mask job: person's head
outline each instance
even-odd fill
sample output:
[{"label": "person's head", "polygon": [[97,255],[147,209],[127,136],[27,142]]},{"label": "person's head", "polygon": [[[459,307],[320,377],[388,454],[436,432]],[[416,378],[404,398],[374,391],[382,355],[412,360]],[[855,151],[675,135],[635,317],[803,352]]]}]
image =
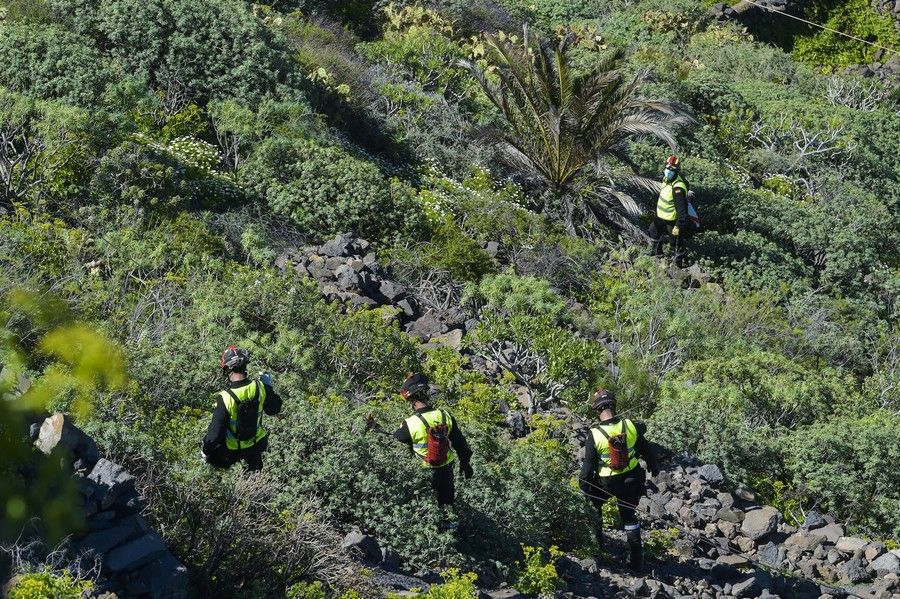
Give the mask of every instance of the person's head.
[{"label": "person's head", "polygon": [[409,402],[412,407],[419,403],[428,405],[429,380],[426,375],[419,373],[415,373],[407,376],[399,391],[400,395]]},{"label": "person's head", "polygon": [[249,351],[230,344],[223,352],[220,358],[220,366],[224,374],[231,380],[239,380],[247,377],[247,367],[249,363]]},{"label": "person's head", "polygon": [[666,161],[663,177],[666,182],[671,182],[675,180],[680,172],[680,162],[677,156],[671,154]]},{"label": "person's head", "polygon": [[594,393],[591,400],[592,407],[598,416],[602,419],[606,419],[615,415],[616,405],[616,401],[615,394],[611,391],[601,388]]}]

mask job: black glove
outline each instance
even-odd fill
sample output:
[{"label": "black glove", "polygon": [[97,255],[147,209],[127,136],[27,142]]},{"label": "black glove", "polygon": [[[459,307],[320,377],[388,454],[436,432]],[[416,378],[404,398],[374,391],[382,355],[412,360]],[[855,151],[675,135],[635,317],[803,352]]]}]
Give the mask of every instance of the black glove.
[{"label": "black glove", "polygon": [[460,463],[460,472],[464,475],[465,479],[471,479],[474,473],[472,468],[470,464],[464,464]]}]

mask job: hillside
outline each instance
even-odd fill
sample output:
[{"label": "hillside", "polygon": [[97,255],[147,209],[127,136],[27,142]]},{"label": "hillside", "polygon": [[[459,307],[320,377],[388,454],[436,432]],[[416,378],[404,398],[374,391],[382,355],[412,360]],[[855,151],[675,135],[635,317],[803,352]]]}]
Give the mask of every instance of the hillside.
[{"label": "hillside", "polygon": [[[895,232],[900,203],[900,2],[855,0],[741,2],[731,7],[701,0],[476,0],[470,1],[0,0],[0,365],[0,578],[11,597],[92,596],[362,598],[396,593],[429,599],[531,595],[679,597],[900,596],[900,249]],[[585,440],[596,418],[587,401],[600,386],[616,392],[619,412],[643,424],[664,462],[639,502],[648,566],[638,574],[623,567],[624,535],[601,549],[594,533],[599,517],[576,483]],[[283,404],[280,415],[263,418],[270,442],[261,473],[212,469],[198,454],[223,380],[219,357],[230,343],[250,350],[250,375],[269,371]],[[473,478],[456,477],[458,532],[437,529],[443,517],[415,459],[389,435],[411,412],[397,391],[411,371],[429,375],[436,404],[450,410],[472,449]],[[702,225],[691,238],[651,258],[648,234],[667,157],[677,153]],[[602,512],[608,529],[620,525],[611,503]]]}]

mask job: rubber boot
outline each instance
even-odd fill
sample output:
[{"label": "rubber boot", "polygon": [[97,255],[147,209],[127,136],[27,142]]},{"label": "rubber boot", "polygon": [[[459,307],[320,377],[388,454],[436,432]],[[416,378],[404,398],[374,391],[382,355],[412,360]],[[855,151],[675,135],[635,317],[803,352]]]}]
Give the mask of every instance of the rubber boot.
[{"label": "rubber boot", "polygon": [[639,571],[643,568],[642,549],[641,531],[639,527],[638,529],[626,530],[626,536],[630,551],[630,557],[629,564],[632,570]]}]

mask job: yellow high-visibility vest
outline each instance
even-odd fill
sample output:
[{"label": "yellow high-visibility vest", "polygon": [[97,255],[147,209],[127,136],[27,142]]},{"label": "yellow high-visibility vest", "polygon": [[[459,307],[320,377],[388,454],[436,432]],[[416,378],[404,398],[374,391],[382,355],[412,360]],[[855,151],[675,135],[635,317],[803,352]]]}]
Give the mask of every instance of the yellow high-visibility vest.
[{"label": "yellow high-visibility vest", "polygon": [[684,180],[679,176],[671,183],[664,183],[659,195],[657,206],[657,216],[661,219],[668,221],[676,221],[677,215],[674,197],[674,190],[677,188],[682,190],[686,196],[688,192],[687,186]]},{"label": "yellow high-visibility vest", "polygon": [[[229,421],[226,431],[226,447],[230,450],[246,449],[253,446],[265,437],[267,433],[262,426],[263,408],[266,396],[265,385],[258,380],[251,383],[230,391],[224,390],[219,393],[229,415]],[[238,413],[238,404],[232,396],[232,392],[239,402],[253,401],[258,392],[256,434],[252,439],[246,440],[237,439]]]},{"label": "yellow high-visibility vest", "polygon": [[609,438],[626,432],[629,462],[625,468],[613,471],[608,465],[610,457],[609,452],[609,442],[599,429],[592,428],[591,432],[598,457],[598,476],[606,477],[627,472],[633,469],[639,465],[638,459],[636,455],[636,444],[638,437],[636,426],[629,420],[623,419],[619,422],[600,426]]},{"label": "yellow high-visibility vest", "polygon": [[422,458],[422,466],[428,468],[437,468],[445,466],[451,463],[455,460],[455,453],[450,447],[446,460],[442,463],[436,466],[431,465],[424,459],[427,457],[428,437],[427,429],[420,416],[428,423],[428,427],[434,426],[442,423],[446,423],[448,437],[452,429],[453,423],[452,418],[448,415],[444,416],[442,410],[435,409],[412,416],[404,419],[411,436],[413,449],[416,454]]}]

